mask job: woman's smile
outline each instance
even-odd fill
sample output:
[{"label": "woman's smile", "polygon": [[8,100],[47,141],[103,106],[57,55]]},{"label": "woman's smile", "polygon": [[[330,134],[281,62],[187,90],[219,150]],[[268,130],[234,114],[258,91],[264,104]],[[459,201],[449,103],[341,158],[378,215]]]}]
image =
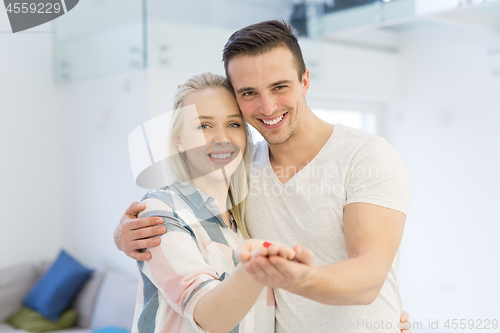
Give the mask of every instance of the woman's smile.
[{"label": "woman's smile", "polygon": [[217,151],[208,153],[207,155],[212,162],[218,164],[224,164],[224,165],[228,163],[233,159],[234,151],[225,150],[223,151]]}]

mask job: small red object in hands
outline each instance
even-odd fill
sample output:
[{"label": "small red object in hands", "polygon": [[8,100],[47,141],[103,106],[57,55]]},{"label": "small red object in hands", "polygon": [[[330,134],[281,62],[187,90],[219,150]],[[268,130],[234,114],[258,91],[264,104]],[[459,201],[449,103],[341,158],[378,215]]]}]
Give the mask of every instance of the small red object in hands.
[{"label": "small red object in hands", "polygon": [[266,242],[263,243],[263,246],[267,248],[269,248],[272,244],[266,241]]}]

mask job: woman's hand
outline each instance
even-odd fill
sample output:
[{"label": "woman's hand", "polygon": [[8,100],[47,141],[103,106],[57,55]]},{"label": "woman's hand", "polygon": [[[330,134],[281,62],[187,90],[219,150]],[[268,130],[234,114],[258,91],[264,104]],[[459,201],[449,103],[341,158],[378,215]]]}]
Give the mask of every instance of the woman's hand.
[{"label": "woman's hand", "polygon": [[312,269],[314,258],[314,252],[297,243],[293,249],[294,256],[292,260],[278,256],[258,256],[252,257],[250,261],[246,265],[247,272],[258,282],[262,285],[273,288],[282,288],[292,292],[296,290],[298,285],[303,281]]},{"label": "woman's hand", "polygon": [[166,227],[158,225],[163,223],[163,219],[159,217],[152,217],[138,218],[138,213],[145,209],[146,205],[138,202],[133,202],[122,216],[119,224],[115,230],[114,235],[115,243],[118,249],[124,252],[128,256],[136,260],[143,261],[151,259],[151,252],[140,252],[141,249],[153,247],[160,244],[160,238],[155,236],[163,235],[166,231]]},{"label": "woman's hand", "polygon": [[295,257],[295,251],[290,247],[284,244],[275,241],[271,242],[267,242],[259,239],[250,239],[243,242],[235,251],[235,256],[241,263],[245,263],[258,256],[262,256],[266,257],[278,255],[288,260],[293,260]]},{"label": "woman's hand", "polygon": [[411,328],[411,322],[409,322],[409,314],[405,311],[404,310],[400,318],[400,322],[399,327],[401,331],[401,333],[412,333]]}]

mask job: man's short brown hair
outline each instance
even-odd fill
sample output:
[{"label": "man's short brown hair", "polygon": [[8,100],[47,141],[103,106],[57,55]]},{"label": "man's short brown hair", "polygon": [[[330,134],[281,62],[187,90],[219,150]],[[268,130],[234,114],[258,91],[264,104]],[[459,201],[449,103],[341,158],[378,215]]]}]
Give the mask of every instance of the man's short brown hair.
[{"label": "man's short brown hair", "polygon": [[227,78],[231,81],[228,71],[228,64],[231,59],[240,56],[256,56],[270,51],[278,47],[285,47],[291,51],[293,56],[297,71],[299,81],[302,81],[302,76],[305,72],[306,68],[300,47],[291,27],[284,22],[275,20],[270,20],[248,26],[237,31],[231,35],[223,50],[223,60]]}]

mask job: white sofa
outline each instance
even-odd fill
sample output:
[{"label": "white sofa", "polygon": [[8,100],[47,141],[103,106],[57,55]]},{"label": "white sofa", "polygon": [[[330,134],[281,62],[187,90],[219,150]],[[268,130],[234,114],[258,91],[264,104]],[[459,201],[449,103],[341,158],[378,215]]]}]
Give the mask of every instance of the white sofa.
[{"label": "white sofa", "polygon": [[[70,333],[89,333],[97,329],[111,326],[124,328],[130,332],[135,309],[138,281],[125,275],[113,272],[94,272],[80,291],[73,303],[72,307],[79,313],[78,322],[74,327],[57,332]],[[26,332],[15,328],[6,323],[7,319],[21,308],[23,299],[50,264],[46,263],[41,265],[29,264],[24,264],[8,268],[0,269],[0,333],[21,333]]]}]

